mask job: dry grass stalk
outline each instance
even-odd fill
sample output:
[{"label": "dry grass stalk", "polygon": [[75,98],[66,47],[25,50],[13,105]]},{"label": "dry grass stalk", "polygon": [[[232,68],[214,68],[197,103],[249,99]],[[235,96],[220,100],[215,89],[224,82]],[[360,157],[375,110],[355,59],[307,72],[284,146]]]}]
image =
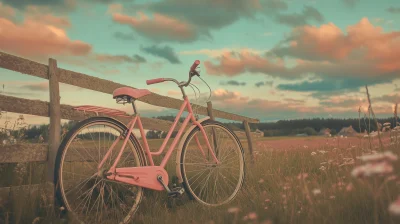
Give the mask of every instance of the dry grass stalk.
[{"label": "dry grass stalk", "polygon": [[380,149],[383,150],[384,148],[381,138],[380,133],[378,122],[375,115],[373,111],[372,105],[369,92],[367,85],[365,86],[368,100],[369,106],[369,108],[371,112],[377,128],[379,142],[380,144]]}]

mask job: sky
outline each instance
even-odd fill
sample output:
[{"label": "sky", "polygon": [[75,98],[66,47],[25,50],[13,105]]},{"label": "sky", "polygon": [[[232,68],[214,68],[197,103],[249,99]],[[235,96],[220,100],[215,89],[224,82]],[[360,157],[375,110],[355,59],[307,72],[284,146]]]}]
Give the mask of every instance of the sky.
[{"label": "sky", "polygon": [[[275,121],[280,119],[325,118],[358,118],[358,108],[365,112],[368,106],[364,85],[368,85],[375,114],[383,118],[393,115],[393,104],[400,101],[400,2],[396,0],[335,0],[169,0],[0,0],[0,51],[15,55],[46,64],[49,58],[55,58],[59,67],[138,88],[146,88],[155,93],[181,99],[180,91],[174,83],[163,83],[147,86],[145,80],[161,77],[187,81],[189,68],[195,60],[200,60],[201,77],[208,83],[212,90],[212,101],[214,108],[258,119],[262,122]],[[0,69],[1,94],[29,99],[49,100],[48,81],[27,75]],[[117,105],[110,95],[100,93],[60,83],[61,104],[74,105],[88,104],[115,108],[130,111],[132,107]],[[138,107],[142,116],[175,115],[176,110],[139,103]],[[196,77],[193,83],[199,87],[203,97],[207,96],[209,89]],[[49,119],[25,115],[28,122],[36,124]],[[191,89],[187,89],[191,99],[195,100]],[[197,103],[205,104],[205,98],[200,98]],[[17,114],[8,113],[10,118]]]}]

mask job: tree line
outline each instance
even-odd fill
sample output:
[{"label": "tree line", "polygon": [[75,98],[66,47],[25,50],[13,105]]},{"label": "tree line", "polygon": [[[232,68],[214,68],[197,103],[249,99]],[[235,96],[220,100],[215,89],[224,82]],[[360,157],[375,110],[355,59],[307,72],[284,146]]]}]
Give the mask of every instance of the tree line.
[{"label": "tree line", "polygon": [[[367,118],[346,118],[348,119],[332,118],[325,119],[323,118],[313,118],[311,119],[281,120],[274,122],[264,122],[256,124],[250,124],[251,131],[255,131],[257,129],[262,131],[266,137],[271,136],[286,136],[300,134],[317,135],[319,131],[325,128],[329,128],[331,130],[330,134],[334,135],[339,132],[342,128],[352,126],[356,132],[368,132],[376,130],[376,125],[374,121]],[[9,133],[17,138],[35,142],[39,141],[48,142],[48,136],[49,124],[41,124],[43,125],[29,127],[22,130],[14,130]],[[151,130],[146,133],[146,138],[150,139],[161,138],[166,138],[167,132],[158,131],[154,130]],[[234,122],[225,122],[224,124],[234,131],[243,131],[244,127],[242,123]],[[70,122],[63,123],[60,131],[60,135],[64,135],[78,122],[74,121],[68,121]],[[395,127],[395,119],[393,118],[376,119],[380,124],[388,122],[392,124],[392,128]],[[154,118],[165,120],[173,122],[176,118],[173,116],[159,116]],[[8,137],[4,132],[0,134],[0,140]],[[175,137],[178,131],[174,131],[171,137]],[[181,117],[178,121],[183,122],[184,118]]]}]

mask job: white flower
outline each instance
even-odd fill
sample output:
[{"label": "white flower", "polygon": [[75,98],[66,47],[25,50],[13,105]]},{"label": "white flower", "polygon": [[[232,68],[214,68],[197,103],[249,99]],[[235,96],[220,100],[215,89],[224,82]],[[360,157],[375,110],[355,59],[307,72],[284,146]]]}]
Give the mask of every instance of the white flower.
[{"label": "white flower", "polygon": [[400,215],[400,195],[397,199],[397,200],[390,204],[389,208],[389,212],[394,215]]},{"label": "white flower", "polygon": [[315,196],[316,195],[321,194],[321,190],[319,189],[313,189],[312,192]]},{"label": "white flower", "polygon": [[371,154],[367,155],[363,155],[363,156],[357,158],[365,162],[376,162],[384,160],[393,161],[397,161],[398,157],[398,156],[394,154],[390,151],[385,151],[387,152]]},{"label": "white flower", "polygon": [[382,125],[384,126],[390,126],[392,124],[388,122],[387,122]]},{"label": "white flower", "polygon": [[317,154],[316,152],[312,152],[311,155],[313,156]]},{"label": "white flower", "polygon": [[317,151],[320,152],[322,154],[323,154],[327,153],[327,151],[321,150]]},{"label": "white flower", "polygon": [[355,177],[367,177],[375,175],[381,175],[388,174],[392,172],[393,172],[393,168],[392,165],[391,165],[385,161],[377,163],[370,164],[372,163],[370,163],[364,164],[366,165],[356,167],[352,170],[351,175]]},{"label": "white flower", "polygon": [[327,169],[326,168],[325,166],[321,166],[319,169],[323,171]]}]

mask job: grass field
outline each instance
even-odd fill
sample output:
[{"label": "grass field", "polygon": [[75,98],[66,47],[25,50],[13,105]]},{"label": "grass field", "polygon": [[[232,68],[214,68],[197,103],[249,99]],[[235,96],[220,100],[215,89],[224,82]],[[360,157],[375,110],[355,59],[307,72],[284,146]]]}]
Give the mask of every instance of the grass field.
[{"label": "grass field", "polygon": [[[250,163],[246,140],[241,139],[246,152],[247,167],[245,185],[235,201],[226,206],[214,208],[203,207],[197,202],[188,200],[186,196],[176,202],[176,206],[168,209],[166,193],[162,192],[147,191],[132,223],[301,223],[400,223],[400,219],[389,213],[389,206],[400,194],[400,181],[397,176],[400,168],[397,160],[393,164],[394,170],[386,175],[373,176],[360,179],[351,175],[353,168],[363,163],[357,157],[375,150],[379,152],[380,148],[377,140],[372,141],[372,150],[368,140],[355,138],[289,137],[260,138],[254,143],[255,151],[255,164]],[[29,219],[21,218],[22,223],[48,223],[50,219],[55,223],[63,222],[53,218],[47,218],[44,212],[31,203],[30,207],[33,211],[20,212],[20,216],[31,214]],[[384,141],[384,151],[390,150],[395,154],[399,154],[400,144],[393,142],[386,135]],[[150,146],[154,150],[161,144],[162,140],[150,140]],[[173,175],[175,171],[175,162],[171,160],[167,170]],[[2,208],[2,220],[4,220],[7,209]],[[15,216],[14,212],[6,215]]]}]

